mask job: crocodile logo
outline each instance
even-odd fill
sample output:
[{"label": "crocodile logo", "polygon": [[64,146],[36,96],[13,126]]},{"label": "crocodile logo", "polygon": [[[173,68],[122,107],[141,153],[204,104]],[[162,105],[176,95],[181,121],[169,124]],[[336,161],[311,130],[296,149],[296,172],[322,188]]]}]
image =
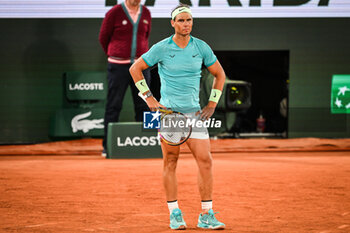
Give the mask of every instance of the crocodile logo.
[{"label": "crocodile logo", "polygon": [[86,133],[91,130],[94,129],[103,129],[104,127],[103,123],[104,119],[93,119],[91,120],[87,119],[83,119],[90,116],[92,112],[91,111],[89,112],[77,115],[76,116],[72,118],[71,125],[73,133],[75,133],[79,131],[80,130]]}]

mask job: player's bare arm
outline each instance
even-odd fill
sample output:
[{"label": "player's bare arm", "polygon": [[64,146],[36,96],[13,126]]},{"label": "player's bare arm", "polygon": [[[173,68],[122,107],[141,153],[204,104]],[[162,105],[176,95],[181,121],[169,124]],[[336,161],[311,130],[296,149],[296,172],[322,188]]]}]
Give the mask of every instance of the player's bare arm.
[{"label": "player's bare arm", "polygon": [[[221,90],[222,92],[225,81],[226,76],[224,71],[221,65],[218,60],[215,63],[209,67],[208,68],[209,72],[215,77],[213,83],[212,89]],[[202,109],[201,118],[202,119],[206,120],[210,118],[213,114],[218,103],[210,100],[206,106]]]},{"label": "player's bare arm", "polygon": [[[143,77],[142,71],[148,68],[149,67],[145,61],[141,58],[140,58],[136,60],[136,62],[130,67],[129,71],[132,77],[135,84],[139,83],[146,89],[139,89],[142,94],[142,95],[147,96],[146,98],[146,102],[151,111],[155,111],[157,109],[162,108],[166,108],[158,102],[153,96],[147,86],[147,84],[145,81],[140,83],[140,81],[144,80],[144,75]],[[146,90],[144,91],[141,90]]]}]

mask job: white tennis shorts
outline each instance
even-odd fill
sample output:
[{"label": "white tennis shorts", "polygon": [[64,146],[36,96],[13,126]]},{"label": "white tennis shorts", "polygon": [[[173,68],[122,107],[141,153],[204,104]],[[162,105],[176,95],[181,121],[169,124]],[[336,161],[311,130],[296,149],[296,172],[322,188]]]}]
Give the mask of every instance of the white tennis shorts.
[{"label": "white tennis shorts", "polygon": [[[199,124],[194,124],[192,127],[192,132],[190,136],[190,138],[195,139],[207,139],[209,138],[209,134],[207,128],[205,126],[199,127],[196,126]],[[196,117],[196,112],[191,112],[193,113],[184,113],[184,115],[190,119],[195,119],[196,123],[198,121],[202,121],[199,119],[200,115],[199,113]]]}]

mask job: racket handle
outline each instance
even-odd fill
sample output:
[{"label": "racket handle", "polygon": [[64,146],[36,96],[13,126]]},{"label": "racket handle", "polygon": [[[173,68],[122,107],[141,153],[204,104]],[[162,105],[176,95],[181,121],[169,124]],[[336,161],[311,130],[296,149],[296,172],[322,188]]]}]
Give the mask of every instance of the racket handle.
[{"label": "racket handle", "polygon": [[[169,114],[173,113],[173,111],[168,109],[158,108],[159,111],[164,113]],[[146,95],[145,97],[141,92],[138,92],[138,96],[141,98],[147,103],[146,99]]]},{"label": "racket handle", "polygon": [[158,109],[159,111],[163,113],[169,114],[174,113],[173,111],[169,109],[159,108]]}]

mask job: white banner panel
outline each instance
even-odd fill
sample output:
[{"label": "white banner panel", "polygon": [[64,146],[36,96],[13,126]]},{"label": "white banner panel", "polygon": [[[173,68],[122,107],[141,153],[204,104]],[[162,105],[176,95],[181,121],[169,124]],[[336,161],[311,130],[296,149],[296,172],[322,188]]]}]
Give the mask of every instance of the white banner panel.
[{"label": "white banner panel", "polygon": [[[190,3],[195,18],[279,18],[340,17],[350,17],[350,0],[187,0],[186,2]],[[120,3],[124,0],[33,0],[0,0],[0,18],[103,18],[105,14],[112,6],[116,2]],[[170,11],[180,2],[175,0],[141,0],[141,3],[147,5],[151,12],[153,18],[170,18]]]}]

